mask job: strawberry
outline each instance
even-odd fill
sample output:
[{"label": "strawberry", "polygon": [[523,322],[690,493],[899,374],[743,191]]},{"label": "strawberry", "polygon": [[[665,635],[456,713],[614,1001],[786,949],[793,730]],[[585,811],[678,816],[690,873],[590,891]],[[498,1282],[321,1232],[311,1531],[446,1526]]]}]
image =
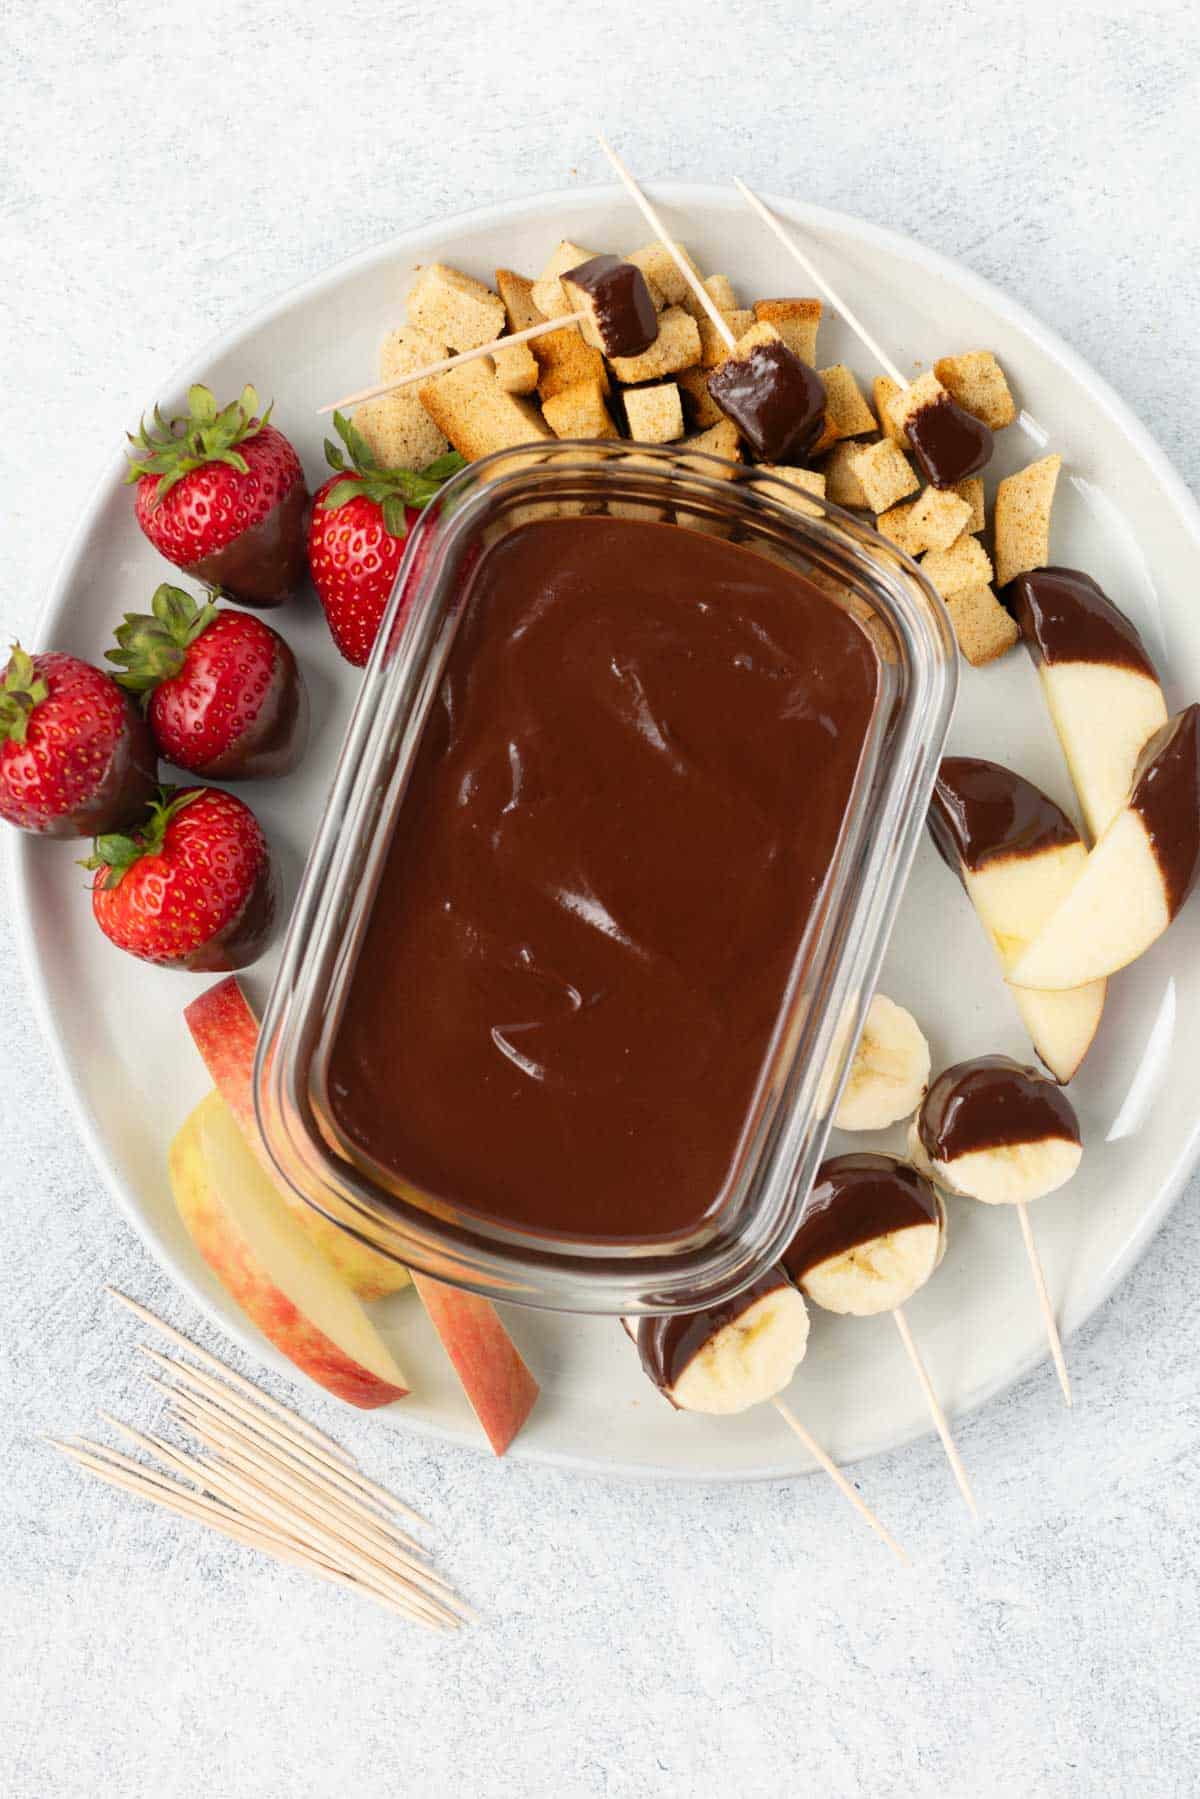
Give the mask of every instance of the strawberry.
[{"label": "strawberry", "polygon": [[140,528],[165,558],[196,578],[253,606],[276,606],[298,589],[304,573],[304,547],[310,501],[300,461],[290,442],[269,421],[271,407],[259,419],[256,389],[247,385],[239,399],[218,412],[211,390],[198,384],[188,391],[189,413],[167,421],[156,406],[152,431],[143,422],[132,443],[127,483],[137,483],[136,513]]},{"label": "strawberry", "polygon": [[101,929],[116,946],[148,962],[197,972],[232,971],[255,961],[267,944],[278,908],[278,881],[267,841],[255,816],[239,798],[213,787],[162,788],[134,835],[99,835],[84,866],[96,872],[92,890],[93,913]]},{"label": "strawberry", "polygon": [[118,647],[105,654],[123,670],[115,680],[128,691],[140,697],[161,756],[178,766],[208,777],[231,779],[279,776],[297,765],[306,744],[309,710],[307,691],[293,652],[278,632],[250,614],[199,602],[178,587],[163,583],[153,595],[150,615],[127,613],[116,633]]},{"label": "strawberry", "polygon": [[157,783],[157,759],[150,731],[134,705],[107,673],[71,656],[55,652],[31,656],[14,643],[9,664],[0,679],[0,817],[25,830],[57,837],[85,836],[120,829],[140,816]]},{"label": "strawberry", "polygon": [[350,468],[341,450],[327,439],[324,448],[333,474],[315,495],[308,540],[309,567],[337,649],[348,662],[361,667],[367,662],[395,582],[408,529],[450,476],[466,465],[456,452],[447,453],[421,472],[382,469],[362,434],[341,413],[334,413],[335,426],[350,456]]}]

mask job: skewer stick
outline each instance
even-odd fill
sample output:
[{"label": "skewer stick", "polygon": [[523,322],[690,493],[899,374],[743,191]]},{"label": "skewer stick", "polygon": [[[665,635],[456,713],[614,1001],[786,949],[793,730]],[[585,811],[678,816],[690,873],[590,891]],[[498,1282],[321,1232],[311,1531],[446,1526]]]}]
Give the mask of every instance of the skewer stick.
[{"label": "skewer stick", "polygon": [[1073,1403],[1070,1384],[1060,1337],[1026,1201],[1017,1204],[1019,1221],[1044,1321],[1048,1343],[1066,1404],[1070,1408]]},{"label": "skewer stick", "polygon": [[735,335],[702,281],[670,237],[657,210],[644,193],[627,167],[602,134],[596,134],[600,148],[662,245],[667,251],[728,348],[732,350],[736,343]]},{"label": "skewer stick", "polygon": [[824,1450],[811,1435],[787,1405],[778,1397],[774,1397],[771,1403],[810,1454],[829,1476],[842,1494],[859,1513],[870,1527],[891,1550],[901,1562],[908,1565],[909,1557]]},{"label": "skewer stick", "polygon": [[542,321],[516,332],[446,358],[351,394],[317,409],[318,417],[369,401],[422,380],[444,373],[457,366],[492,355],[497,350],[518,345],[577,323],[588,316],[585,310],[579,309],[568,314]]},{"label": "skewer stick", "polygon": [[898,1306],[892,1313],[899,1334],[925,1397],[943,1447],[961,1493],[973,1518],[978,1519],[978,1508],[962,1460],[952,1436],[947,1419],[928,1374],[902,1308]]},{"label": "skewer stick", "polygon": [[105,1291],[150,1326],[180,1346],[188,1354],[215,1372],[219,1378],[246,1393],[259,1405],[284,1420],[291,1431],[318,1443],[341,1463],[355,1466],[353,1457],[331,1437],[306,1421],[290,1409],[171,1326],[143,1305],[108,1284]]},{"label": "skewer stick", "polygon": [[782,223],[747,185],[735,176],[732,181],[748,206],[758,215],[784,246],[795,261],[876,359],[889,377],[903,390],[910,386],[910,381],[899,369],[843,299],[826,280]]}]

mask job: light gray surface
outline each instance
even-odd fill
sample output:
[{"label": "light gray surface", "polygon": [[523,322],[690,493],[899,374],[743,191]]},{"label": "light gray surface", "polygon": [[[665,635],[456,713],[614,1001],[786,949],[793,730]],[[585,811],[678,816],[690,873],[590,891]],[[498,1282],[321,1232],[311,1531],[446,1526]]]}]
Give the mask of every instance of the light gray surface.
[{"label": "light gray surface", "polygon": [[[155,1410],[131,1373],[132,1322],[99,1300],[107,1277],[196,1329],[107,1198],[67,1123],[6,937],[0,937],[3,1163],[0,1175],[0,1790],[7,1799],[275,1799],[276,1795],[766,1794],[780,1788],[840,1795],[1175,1795],[1195,1792],[1200,1736],[1195,1702],[1200,1239],[1193,1186],[1139,1268],[1070,1350],[1078,1407],[1067,1416],[1045,1371],[960,1430],[988,1521],[972,1533],[934,1443],[868,1465],[863,1485],[915,1558],[897,1573],[824,1482],[739,1490],[609,1486],[424,1445],[361,1421],[338,1425],[369,1466],[437,1520],[449,1569],[488,1616],[484,1628],[444,1644],[80,1479],[36,1443],[36,1431],[91,1429],[98,1405],[149,1421]],[[1188,8],[981,6],[686,7],[661,12],[662,71],[642,31],[649,9],[593,0],[532,10],[520,29],[489,5],[291,4],[222,0],[190,9],[12,0],[0,14],[0,306],[8,425],[0,451],[6,520],[0,626],[28,633],[63,538],[122,430],[185,354],[290,284],[409,223],[508,196],[603,177],[588,132],[602,121],[642,174],[721,180],[729,172],[899,226],[1002,284],[1075,344],[1134,406],[1195,486],[1195,189],[1200,40]],[[333,1410],[303,1392],[307,1414],[331,1423]]]}]

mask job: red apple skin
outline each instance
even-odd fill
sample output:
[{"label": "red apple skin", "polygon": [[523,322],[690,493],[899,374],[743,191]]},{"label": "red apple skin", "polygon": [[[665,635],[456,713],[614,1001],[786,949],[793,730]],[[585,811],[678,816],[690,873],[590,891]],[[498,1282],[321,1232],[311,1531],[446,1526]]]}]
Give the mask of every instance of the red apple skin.
[{"label": "red apple skin", "polygon": [[412,1280],[496,1456],[503,1456],[527,1419],[539,1395],[538,1384],[520,1355],[490,1301],[446,1284],[413,1270]]},{"label": "red apple skin", "polygon": [[195,1246],[237,1304],[268,1339],[303,1372],[338,1398],[360,1409],[378,1409],[405,1397],[409,1390],[386,1382],[347,1356],[328,1336],[313,1325],[273,1283],[266,1271],[236,1234],[229,1229],[218,1197],[213,1192],[196,1135],[186,1125],[171,1146],[169,1161],[170,1180],[178,1209]]}]

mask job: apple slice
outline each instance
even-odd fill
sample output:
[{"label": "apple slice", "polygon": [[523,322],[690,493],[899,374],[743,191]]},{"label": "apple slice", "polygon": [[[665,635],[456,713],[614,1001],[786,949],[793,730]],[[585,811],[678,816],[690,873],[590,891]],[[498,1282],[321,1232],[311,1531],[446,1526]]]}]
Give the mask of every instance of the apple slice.
[{"label": "apple slice", "polygon": [[413,1282],[496,1456],[503,1455],[528,1418],[540,1391],[490,1301],[414,1271]]},{"label": "apple slice", "polygon": [[1031,945],[1011,968],[1008,977],[1013,986],[1058,991],[1109,975],[1137,958],[1161,935],[1183,906],[1200,872],[1200,705],[1193,704],[1167,723],[1145,747],[1126,806],[1111,823],[1089,855],[1081,874]]},{"label": "apple slice", "polygon": [[221,1094],[213,1092],[191,1113],[172,1144],[168,1166],[175,1203],[196,1247],[239,1306],[270,1341],[304,1373],[343,1401],[367,1410],[384,1406],[407,1395],[407,1381],[363,1308],[303,1230],[254,1155]]},{"label": "apple slice", "polygon": [[[958,874],[995,949],[1002,970],[1007,976],[1077,882],[1089,857],[1073,823],[1052,800],[1022,776],[992,761],[952,756],[942,761],[929,814],[929,830],[942,858]],[[1070,991],[1049,993],[1013,988],[1013,995],[1039,1058],[1060,1083],[1074,1076],[1094,1037],[1105,1003],[1106,983],[1097,979]]]},{"label": "apple slice", "polygon": [[259,1033],[259,1023],[237,979],[230,975],[205,991],[185,1008],[184,1017],[211,1077],[246,1138],[303,1229],[349,1287],[363,1300],[372,1301],[404,1288],[409,1282],[409,1272],[400,1264],[373,1251],[311,1207],[279,1182],[259,1133],[253,1098],[253,1068]]},{"label": "apple slice", "polygon": [[1138,759],[1147,741],[1167,722],[1167,708],[1155,667],[1135,627],[1088,575],[1065,567],[1044,567],[1016,577],[1007,593],[1029,652],[1038,668],[1043,691],[1093,841],[1097,840],[1125,805]]}]

